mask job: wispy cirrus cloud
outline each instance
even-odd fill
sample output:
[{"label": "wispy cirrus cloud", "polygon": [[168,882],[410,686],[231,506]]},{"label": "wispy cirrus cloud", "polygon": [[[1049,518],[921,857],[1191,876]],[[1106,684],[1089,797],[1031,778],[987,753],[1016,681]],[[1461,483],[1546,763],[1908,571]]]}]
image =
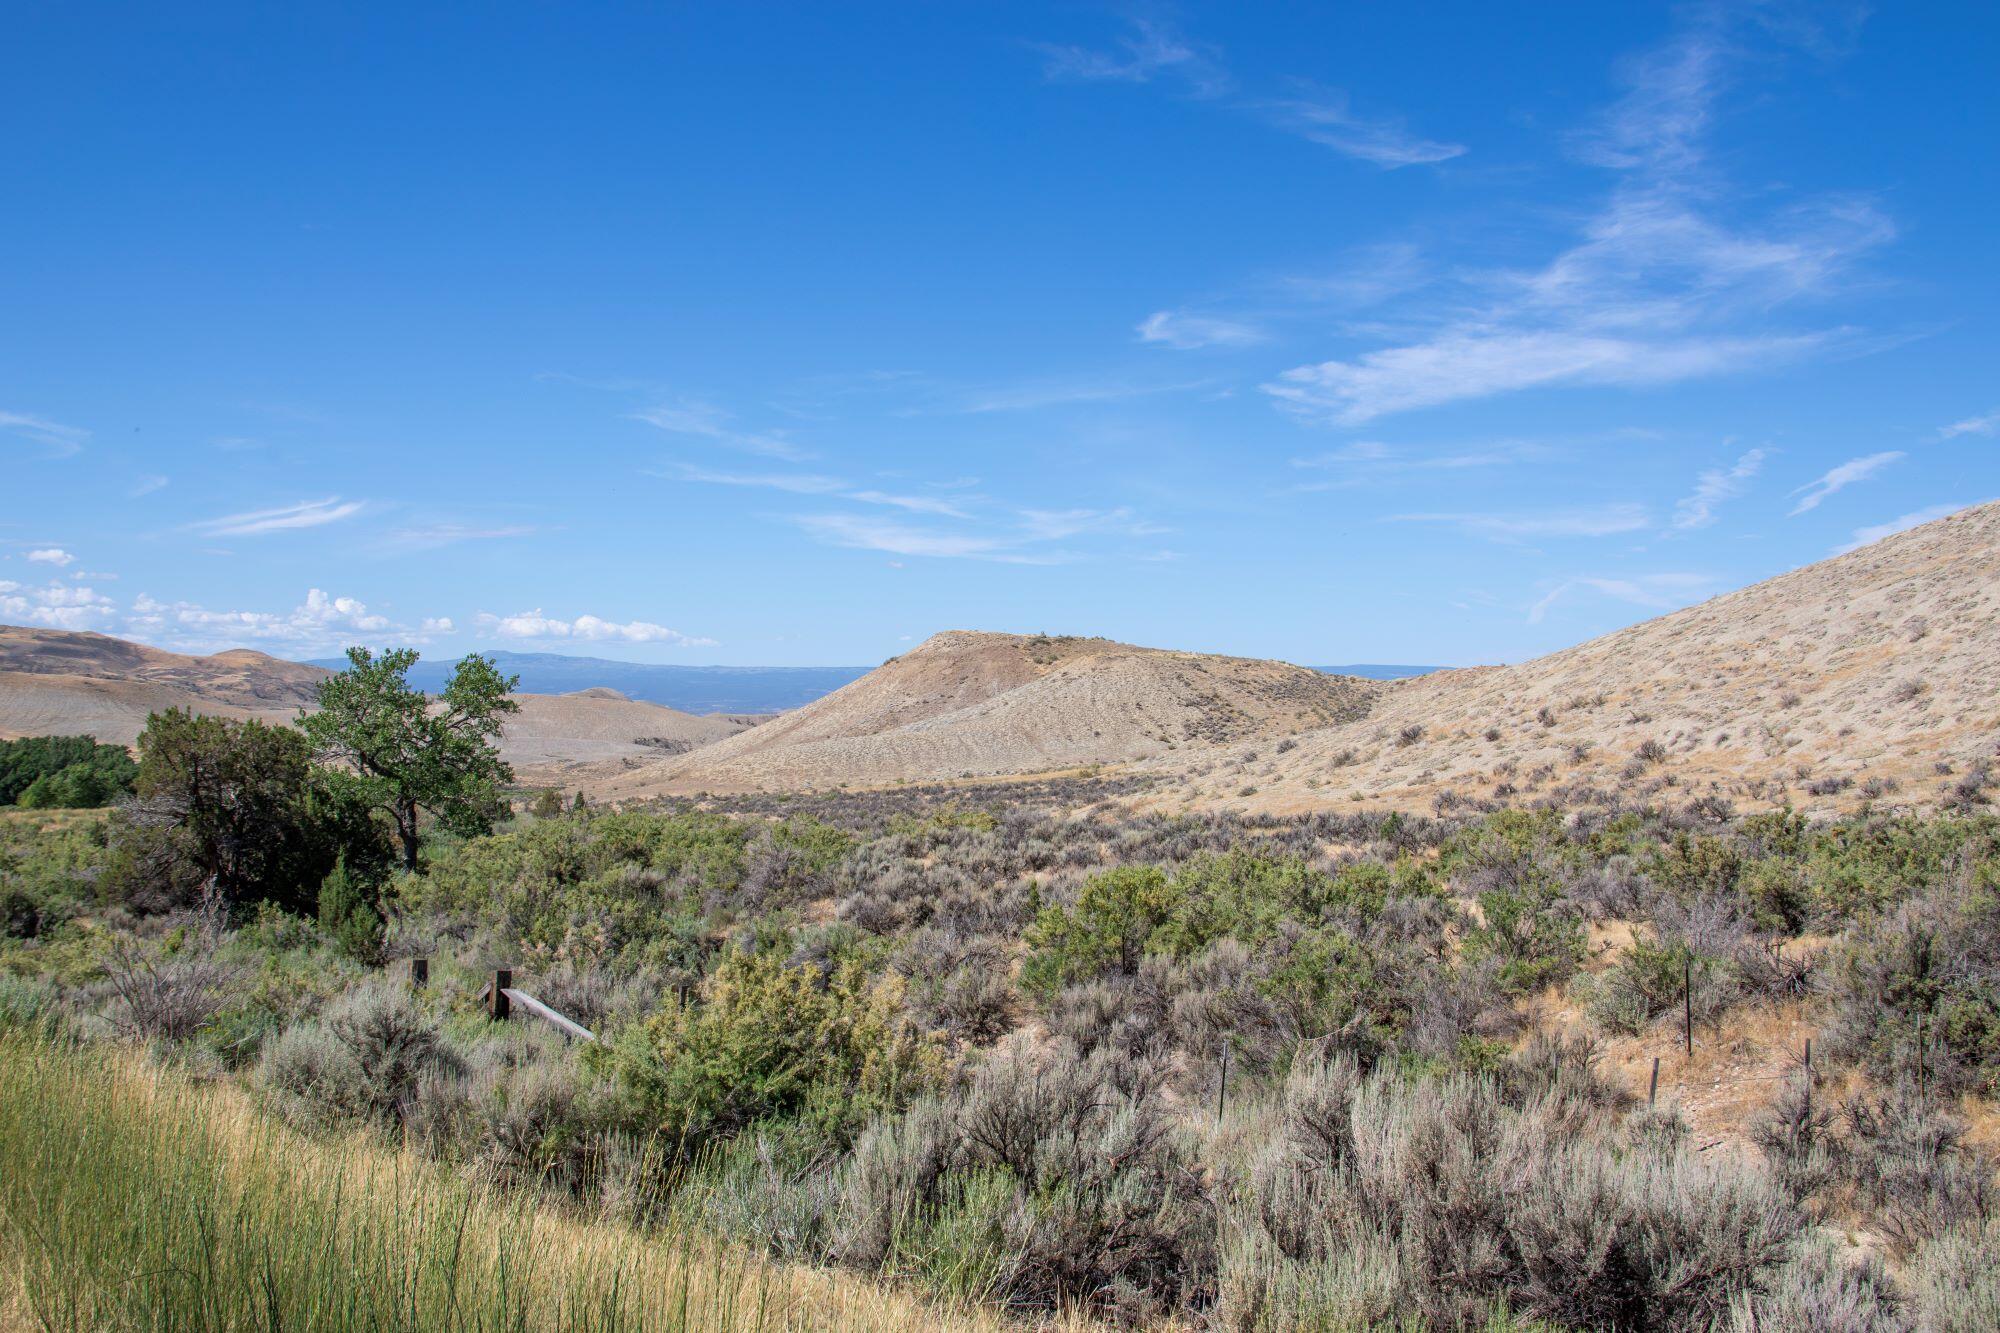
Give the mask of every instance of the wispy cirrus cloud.
[{"label": "wispy cirrus cloud", "polygon": [[1689,531],[1709,526],[1715,521],[1716,511],[1723,503],[1741,496],[1760,471],[1767,454],[1764,449],[1750,449],[1730,467],[1705,470],[1699,476],[1694,491],[1677,503],[1671,527],[1675,531]]},{"label": "wispy cirrus cloud", "polygon": [[1970,435],[1992,436],[2000,433],[2000,408],[1985,414],[1967,418],[1940,428],[1939,436],[1947,439]]},{"label": "wispy cirrus cloud", "polygon": [[417,551],[438,549],[468,542],[507,540],[534,535],[538,530],[534,525],[522,524],[485,525],[445,521],[412,525],[398,528],[388,534],[384,542],[389,548],[400,551]]},{"label": "wispy cirrus cloud", "polygon": [[649,470],[649,474],[667,479],[736,487],[769,489],[792,494],[830,496],[865,504],[893,507],[913,512],[964,518],[968,515],[960,502],[942,497],[892,493],[866,487],[858,487],[840,478],[819,474],[797,473],[728,473],[677,462],[666,465],[669,470]]},{"label": "wispy cirrus cloud", "polygon": [[675,403],[656,406],[631,414],[633,418],[667,432],[701,438],[740,452],[797,462],[812,457],[811,452],[790,439],[782,431],[762,432],[740,430],[734,426],[732,415],[717,406],[700,400],[684,398]]},{"label": "wispy cirrus cloud", "polygon": [[1043,45],[1044,75],[1052,81],[1143,84],[1170,79],[1198,99],[1218,101],[1236,111],[1258,117],[1274,127],[1353,158],[1387,169],[1446,161],[1466,153],[1465,146],[1427,138],[1408,129],[1400,118],[1388,114],[1357,114],[1346,92],[1309,86],[1288,96],[1239,95],[1238,80],[1228,71],[1220,51],[1199,45],[1158,19],[1136,18],[1110,49],[1068,45]]},{"label": "wispy cirrus cloud", "polygon": [[315,528],[347,519],[362,511],[365,506],[361,501],[344,501],[335,496],[323,499],[302,501],[291,505],[224,516],[192,524],[193,530],[212,536],[258,536],[272,533]]},{"label": "wispy cirrus cloud", "polygon": [[1533,442],[1501,441],[1476,447],[1421,453],[1371,440],[1362,440],[1312,455],[1292,458],[1292,468],[1326,474],[1325,480],[1301,483],[1286,489],[1296,493],[1344,489],[1394,478],[1499,467],[1547,459],[1552,451],[1547,447]]},{"label": "wispy cirrus cloud", "polygon": [[1055,544],[1086,536],[1150,537],[1166,530],[1122,508],[1017,509],[1004,521],[975,528],[948,528],[855,514],[816,514],[795,516],[791,521],[809,534],[832,545],[897,555],[949,559],[971,559],[1013,564],[1042,565],[1069,563],[1083,558],[1081,553]]},{"label": "wispy cirrus cloud", "polygon": [[1460,330],[1421,343],[1369,352],[1352,361],[1332,361],[1289,369],[1263,387],[1275,400],[1306,415],[1355,426],[1393,413],[1538,387],[1607,385],[1629,387],[1667,384],[1690,378],[1749,371],[1801,356],[1824,343],[1824,335],[1653,340],[1572,330],[1501,332]]},{"label": "wispy cirrus cloud", "polygon": [[164,475],[155,474],[139,477],[127,491],[128,498],[140,498],[158,491],[169,485],[169,478]]},{"label": "wispy cirrus cloud", "polygon": [[1419,512],[1388,515],[1384,521],[1448,524],[1472,535],[1514,544],[1544,538],[1591,538],[1617,535],[1643,530],[1651,524],[1646,507],[1635,503],[1616,503],[1591,507],[1537,512],[1496,513],[1464,512]]},{"label": "wispy cirrus cloud", "polygon": [[1850,460],[1831,469],[1814,481],[1795,489],[1791,494],[1803,496],[1790,512],[1791,517],[1814,510],[1827,498],[1849,486],[1868,479],[1906,456],[1902,451],[1884,451]]},{"label": "wispy cirrus cloud", "polygon": [[1265,341],[1268,335],[1261,329],[1245,321],[1164,309],[1150,315],[1138,325],[1136,331],[1141,342],[1161,345],[1177,350],[1192,350],[1214,346],[1234,347],[1249,346]]},{"label": "wispy cirrus cloud", "polygon": [[1182,380],[1135,379],[1107,376],[1044,380],[1009,386],[977,389],[956,398],[946,410],[972,415],[1039,410],[1054,407],[1122,401],[1213,388],[1217,382],[1212,379]]},{"label": "wispy cirrus cloud", "polygon": [[0,410],[0,435],[12,436],[41,447],[52,457],[68,457],[80,452],[90,437],[90,431],[35,415]]},{"label": "wispy cirrus cloud", "polygon": [[478,614],[476,621],[487,633],[503,639],[609,641],[636,643],[663,643],[675,646],[714,646],[716,640],[688,635],[656,623],[640,620],[618,622],[587,614],[568,619],[547,616],[539,609],[508,615]]},{"label": "wispy cirrus cloud", "polygon": [[1473,271],[1462,276],[1463,298],[1442,307],[1424,336],[1284,371],[1263,387],[1280,405],[1309,419],[1351,426],[1394,413],[1539,388],[1598,386],[1647,387],[1770,368],[1859,340],[1846,326],[1789,328],[1774,323],[1775,313],[1790,303],[1833,295],[1857,257],[1892,238],[1895,227],[1863,198],[1831,196],[1808,200],[1744,223],[1731,215],[1745,209],[1705,165],[1705,141],[1731,61],[1732,40],[1713,25],[1699,25],[1626,70],[1627,91],[1578,142],[1584,159],[1617,174],[1612,189],[1575,238],[1538,269]]},{"label": "wispy cirrus cloud", "polygon": [[1163,76],[1175,77],[1198,96],[1219,96],[1230,89],[1231,79],[1216,57],[1198,47],[1163,22],[1137,16],[1110,49],[1094,49],[1076,45],[1038,44],[1044,58],[1044,76],[1053,81],[1147,83]]},{"label": "wispy cirrus cloud", "polygon": [[1352,110],[1350,97],[1338,91],[1317,91],[1311,96],[1264,103],[1260,108],[1274,125],[1341,153],[1387,169],[1438,163],[1462,156],[1469,150],[1464,145],[1426,138],[1409,130],[1398,117],[1363,117]]},{"label": "wispy cirrus cloud", "polygon": [[1686,572],[1665,572],[1624,577],[1578,576],[1562,580],[1529,607],[1526,619],[1531,624],[1541,623],[1551,608],[1559,602],[1582,593],[1590,593],[1650,609],[1670,610],[1689,605],[1712,594],[1719,582],[1711,576]]}]

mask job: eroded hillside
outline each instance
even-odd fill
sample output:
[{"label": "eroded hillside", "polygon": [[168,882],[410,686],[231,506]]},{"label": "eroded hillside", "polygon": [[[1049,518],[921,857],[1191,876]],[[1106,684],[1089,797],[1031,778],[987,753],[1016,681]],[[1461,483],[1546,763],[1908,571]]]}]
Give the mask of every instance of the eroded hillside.
[{"label": "eroded hillside", "polygon": [[605,795],[628,798],[667,791],[784,789],[938,780],[1038,772],[1196,750],[1254,738],[1270,739],[1365,716],[1382,686],[1277,662],[1140,648],[1100,639],[955,632],[943,633],[826,698],[682,760],[667,761],[606,784]]}]

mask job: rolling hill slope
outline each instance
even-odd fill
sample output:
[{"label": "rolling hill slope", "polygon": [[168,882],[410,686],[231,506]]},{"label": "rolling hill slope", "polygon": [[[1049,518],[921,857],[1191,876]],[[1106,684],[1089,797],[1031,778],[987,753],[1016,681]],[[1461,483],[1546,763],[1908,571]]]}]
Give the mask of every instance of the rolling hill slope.
[{"label": "rolling hill slope", "polygon": [[929,781],[1042,771],[1113,762],[1248,739],[1277,737],[1365,714],[1381,686],[1282,663],[1133,647],[1105,639],[943,632],[840,691],[708,749],[625,775],[603,789],[613,799],[670,791],[778,789]]},{"label": "rolling hill slope", "polygon": [[2000,501],[1972,508],[1849,553],[1519,666],[1445,671],[1387,685],[1367,718],[1306,733],[1283,755],[1239,745],[1210,755],[1158,757],[1143,767],[1172,779],[1189,802],[1294,809],[1344,805],[1429,809],[1443,792],[1524,800],[1576,782],[1638,794],[1717,792],[1745,803],[1847,804],[1869,792],[1915,802],[1936,799],[2000,744]]},{"label": "rolling hill slope", "polygon": [[[0,738],[50,734],[89,734],[108,744],[133,744],[151,713],[178,706],[205,714],[287,723],[316,700],[316,687],[329,673],[324,668],[281,660],[247,649],[207,656],[186,656],[94,633],[0,626]],[[558,695],[516,694],[521,711],[508,721],[500,751],[527,782],[561,782],[579,765],[618,766],[691,750],[744,730],[752,722],[740,717],[698,716],[628,698],[608,688]]]}]

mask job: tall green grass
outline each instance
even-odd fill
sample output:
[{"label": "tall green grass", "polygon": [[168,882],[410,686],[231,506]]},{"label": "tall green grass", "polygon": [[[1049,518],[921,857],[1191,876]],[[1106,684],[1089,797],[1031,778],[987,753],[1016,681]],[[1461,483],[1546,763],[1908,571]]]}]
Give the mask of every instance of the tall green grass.
[{"label": "tall green grass", "polygon": [[134,1329],[467,1330],[919,1329],[991,1326],[992,1320],[929,1308],[897,1292],[834,1274],[767,1264],[724,1246],[662,1237],[564,1216],[525,1198],[478,1190],[434,1166],[359,1137],[330,1141],[302,1136],[261,1114],[233,1087],[198,1084],[120,1049],[69,1047],[18,1030],[0,1033],[0,1326],[66,1330]]}]

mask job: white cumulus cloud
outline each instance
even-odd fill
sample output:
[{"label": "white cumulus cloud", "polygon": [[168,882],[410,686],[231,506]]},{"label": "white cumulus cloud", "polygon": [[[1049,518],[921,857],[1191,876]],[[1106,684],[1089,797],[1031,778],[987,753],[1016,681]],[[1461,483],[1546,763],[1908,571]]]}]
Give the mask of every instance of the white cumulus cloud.
[{"label": "white cumulus cloud", "polygon": [[480,625],[496,637],[527,640],[570,639],[643,643],[665,643],[680,646],[712,646],[715,640],[690,636],[656,623],[640,620],[617,622],[587,614],[568,620],[548,616],[538,609],[504,616],[481,612],[477,618]]}]

